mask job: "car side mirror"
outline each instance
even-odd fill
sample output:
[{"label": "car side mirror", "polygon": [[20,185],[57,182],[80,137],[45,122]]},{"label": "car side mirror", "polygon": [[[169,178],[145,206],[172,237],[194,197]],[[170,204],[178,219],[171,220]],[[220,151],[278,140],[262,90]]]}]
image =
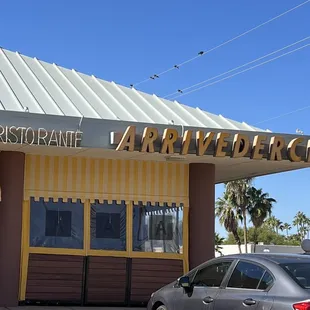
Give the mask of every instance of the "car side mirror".
[{"label": "car side mirror", "polygon": [[184,276],[180,278],[179,278],[178,282],[179,286],[185,288],[185,289],[189,289],[191,285],[190,284],[190,280],[188,276]]}]

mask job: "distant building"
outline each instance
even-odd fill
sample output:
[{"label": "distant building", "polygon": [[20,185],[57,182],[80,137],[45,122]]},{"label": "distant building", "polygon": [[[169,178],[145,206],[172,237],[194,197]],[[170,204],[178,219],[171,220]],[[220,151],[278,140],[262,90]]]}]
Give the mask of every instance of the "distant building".
[{"label": "distant building", "polygon": [[[301,247],[302,246],[296,246],[274,245],[270,245],[258,244],[255,249],[255,253],[291,253],[289,254],[296,253],[302,253],[304,252]],[[239,253],[238,246],[236,245],[222,245],[221,253],[224,255],[228,255],[235,254]],[[254,253],[254,244],[248,244],[248,253]],[[242,244],[241,249],[242,253],[245,253],[245,246],[243,245]],[[216,258],[220,256],[220,253],[216,252],[215,254]]]}]

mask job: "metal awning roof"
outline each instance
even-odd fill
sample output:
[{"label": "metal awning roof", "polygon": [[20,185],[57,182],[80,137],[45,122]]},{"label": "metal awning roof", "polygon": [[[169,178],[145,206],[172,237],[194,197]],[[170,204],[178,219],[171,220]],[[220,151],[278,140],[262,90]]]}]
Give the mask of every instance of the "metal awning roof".
[{"label": "metal awning roof", "polygon": [[[142,134],[145,127],[151,124],[157,128],[159,132],[163,132],[168,126],[177,130],[181,136],[184,130],[211,130],[218,133],[224,130],[231,134],[230,139],[237,133],[246,133],[251,139],[259,133],[265,131],[244,123],[233,121],[220,115],[216,115],[172,101],[170,101],[110,82],[104,81],[94,76],[90,76],[52,64],[48,63],[0,48],[0,113],[1,123],[0,127],[3,133],[5,126],[31,127],[36,130],[42,127],[49,131],[81,130],[83,134],[81,147],[75,148],[42,146],[13,143],[0,143],[0,151],[17,151],[31,154],[56,156],[78,156],[102,158],[137,160],[166,161],[166,154],[133,152],[115,152],[115,146],[110,144],[110,132],[124,132],[128,126],[135,125],[138,134]],[[258,160],[252,160],[248,158],[217,158],[213,156],[196,156],[192,154],[186,156],[184,163],[204,162],[216,165],[216,183],[224,182],[251,176],[257,176],[310,167],[310,162],[301,162]],[[290,141],[299,136],[284,134],[285,142]],[[268,132],[264,132],[268,139],[275,135]],[[304,136],[303,148],[310,138]]]},{"label": "metal awning roof", "polygon": [[0,49],[0,110],[23,112],[51,115],[80,117],[160,124],[171,124],[187,126],[248,131],[265,131],[247,124],[234,121],[219,115],[209,113],[198,108],[194,108],[181,104],[176,101],[170,101],[129,88],[105,81],[93,76],[83,74],[73,69],[71,70],[33,58],[28,57],[16,52]]}]

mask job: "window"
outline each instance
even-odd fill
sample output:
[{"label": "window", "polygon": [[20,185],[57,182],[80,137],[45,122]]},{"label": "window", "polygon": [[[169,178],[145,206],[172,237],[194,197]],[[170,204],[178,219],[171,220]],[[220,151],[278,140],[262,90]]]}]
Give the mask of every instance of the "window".
[{"label": "window", "polygon": [[145,206],[141,203],[133,206],[133,250],[141,252],[153,252],[176,253],[182,253],[183,239],[182,237],[183,233],[183,207],[174,205],[170,207],[166,204],[163,206],[159,206],[159,204],[152,205],[149,203]]},{"label": "window", "polygon": [[298,263],[294,263],[280,264],[280,265],[289,275],[296,282],[303,288],[308,289],[310,288],[310,263],[296,262]]},{"label": "window", "polygon": [[71,237],[72,223],[72,212],[70,211],[47,210],[46,210],[45,229],[45,236],[48,237]]},{"label": "window", "polygon": [[124,202],[118,205],[115,201],[110,204],[106,201],[103,203],[96,202],[91,204],[91,249],[107,250],[124,251],[126,250],[126,206]]},{"label": "window", "polygon": [[79,249],[83,249],[84,223],[84,214],[83,209],[84,207],[80,200],[73,202],[69,200],[65,202],[61,199],[55,202],[51,199],[45,201],[41,197],[38,202],[31,198],[30,203],[30,246],[35,247],[69,248]]},{"label": "window", "polygon": [[259,283],[258,289],[262,290],[266,290],[273,282],[273,278],[270,274],[269,272],[265,271],[265,273],[261,280],[260,285]]},{"label": "window", "polygon": [[195,286],[216,287],[220,287],[221,284],[232,262],[230,261],[225,261],[219,263],[213,264],[205,267],[197,271],[196,275],[194,279],[193,284]]},{"label": "window", "polygon": [[269,287],[273,280],[272,276],[263,268],[255,264],[241,261],[237,265],[234,270],[228,283],[227,287],[247,289],[260,289],[264,290]]}]

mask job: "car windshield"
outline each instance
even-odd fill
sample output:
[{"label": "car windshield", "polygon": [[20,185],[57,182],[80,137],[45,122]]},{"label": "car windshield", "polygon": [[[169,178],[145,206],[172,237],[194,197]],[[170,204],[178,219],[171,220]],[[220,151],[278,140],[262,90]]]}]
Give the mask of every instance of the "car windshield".
[{"label": "car windshield", "polygon": [[280,264],[280,265],[297,283],[302,287],[306,289],[310,289],[310,263],[302,263],[298,262],[300,263],[294,263]]}]

